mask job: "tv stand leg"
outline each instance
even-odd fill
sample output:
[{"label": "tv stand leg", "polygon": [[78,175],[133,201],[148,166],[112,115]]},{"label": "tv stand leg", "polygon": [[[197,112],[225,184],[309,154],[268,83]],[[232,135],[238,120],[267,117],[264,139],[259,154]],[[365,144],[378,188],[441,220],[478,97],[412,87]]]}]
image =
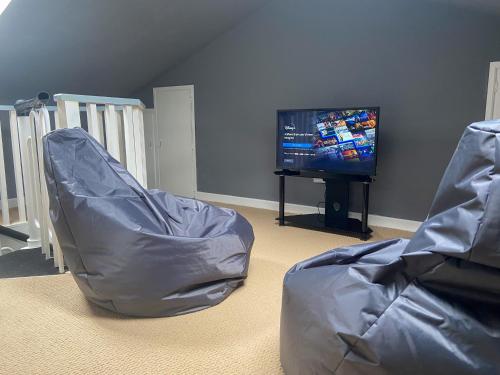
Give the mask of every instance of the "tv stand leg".
[{"label": "tv stand leg", "polygon": [[363,234],[367,235],[368,233],[368,220],[369,200],[369,183],[364,182],[366,183],[363,183],[363,199],[362,220],[362,230]]},{"label": "tv stand leg", "polygon": [[279,225],[284,227],[285,223],[285,176],[280,174],[279,179]]}]

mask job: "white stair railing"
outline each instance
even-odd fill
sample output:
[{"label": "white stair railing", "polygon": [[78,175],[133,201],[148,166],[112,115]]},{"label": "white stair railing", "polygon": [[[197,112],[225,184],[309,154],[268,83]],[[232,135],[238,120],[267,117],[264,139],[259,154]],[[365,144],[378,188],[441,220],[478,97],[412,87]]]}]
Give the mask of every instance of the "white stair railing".
[{"label": "white stair railing", "polygon": [[[62,128],[69,127],[81,127],[81,105],[85,106],[88,130],[91,135],[105,146],[110,154],[124,165],[128,170],[143,186],[147,186],[147,179],[143,113],[144,106],[140,100],[135,99],[63,94],[58,94],[53,96],[57,104],[58,127]],[[104,121],[100,113],[104,112]]]},{"label": "white stair railing", "polygon": [[[47,258],[53,257],[55,266],[64,273],[64,259],[49,217],[49,200],[44,173],[42,137],[53,128],[81,127],[85,117],[89,133],[106,148],[111,155],[121,162],[142,185],[147,187],[143,113],[144,106],[140,100],[135,99],[63,94],[58,94],[54,96],[57,107],[44,107],[31,111],[30,116],[17,116],[13,106],[0,106],[0,112],[8,112],[12,149],[12,160],[14,175],[9,177],[15,179],[17,209],[19,218],[17,222],[13,223],[9,213],[9,201],[7,191],[7,173],[2,138],[2,128],[0,122],[0,206],[3,225],[24,232],[29,236],[27,248],[40,247]],[[54,112],[54,123],[51,126],[49,112]],[[82,118],[82,113],[87,114]]]}]

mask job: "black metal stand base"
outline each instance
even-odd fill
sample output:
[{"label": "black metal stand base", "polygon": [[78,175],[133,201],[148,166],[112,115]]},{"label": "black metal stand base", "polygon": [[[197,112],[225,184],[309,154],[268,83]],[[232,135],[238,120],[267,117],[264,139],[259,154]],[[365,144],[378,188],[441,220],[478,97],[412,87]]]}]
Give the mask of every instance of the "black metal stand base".
[{"label": "black metal stand base", "polygon": [[[368,227],[369,185],[372,181],[371,177],[361,176],[330,175],[316,172],[290,171],[284,170],[275,172],[279,177],[279,195],[280,199],[279,204],[279,217],[277,218],[280,226],[288,225],[303,228],[357,237],[363,240],[367,240],[373,231]],[[285,176],[308,177],[308,178],[315,177],[323,178],[326,184],[325,197],[325,215],[318,214],[298,215],[293,215],[289,216],[285,215]],[[363,186],[363,203],[361,220],[349,218],[349,186],[351,182],[360,182]]]},{"label": "black metal stand base", "polygon": [[361,240],[365,240],[369,239],[372,231],[369,227],[364,232],[361,220],[350,218],[342,225],[325,225],[325,215],[319,214],[305,214],[303,215],[289,215],[285,216],[284,223],[283,225],[295,227],[320,231],[324,232],[344,235],[352,237],[360,238]]}]

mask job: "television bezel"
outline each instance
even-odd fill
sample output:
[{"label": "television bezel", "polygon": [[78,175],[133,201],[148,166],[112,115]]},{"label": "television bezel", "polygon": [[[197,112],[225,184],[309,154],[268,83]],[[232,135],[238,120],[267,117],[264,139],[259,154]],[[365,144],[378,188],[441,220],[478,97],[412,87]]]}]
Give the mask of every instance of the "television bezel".
[{"label": "television bezel", "polygon": [[[376,176],[378,160],[378,143],[380,119],[380,106],[356,106],[354,107],[346,107],[334,108],[336,107],[329,108],[297,109],[278,109],[276,112],[276,168],[279,169],[294,171],[307,171],[320,172],[324,174],[341,175],[346,175],[365,176],[372,177]],[[339,111],[347,111],[349,110],[376,110],[377,115],[375,131],[375,163],[373,169],[374,174],[365,174],[352,172],[318,169],[308,168],[294,169],[284,168],[280,163],[279,153],[280,147],[280,133],[279,114],[283,112],[300,112]]]}]

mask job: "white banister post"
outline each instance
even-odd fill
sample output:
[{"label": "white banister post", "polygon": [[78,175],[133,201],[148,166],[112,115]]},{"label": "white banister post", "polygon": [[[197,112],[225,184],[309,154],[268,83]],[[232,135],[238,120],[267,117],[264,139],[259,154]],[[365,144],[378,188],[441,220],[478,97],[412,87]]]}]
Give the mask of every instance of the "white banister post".
[{"label": "white banister post", "polygon": [[28,247],[38,247],[40,243],[40,236],[38,228],[36,224],[36,202],[34,196],[35,193],[33,183],[33,167],[31,151],[33,139],[31,139],[30,122],[30,118],[26,116],[20,116],[18,119],[18,125],[20,143],[21,157],[22,173],[25,190],[25,198],[28,227]]},{"label": "white banister post", "polygon": [[40,174],[43,208],[46,221],[46,228],[47,238],[49,242],[49,256],[50,254],[50,244],[52,244],[54,264],[58,269],[59,273],[64,273],[65,271],[64,259],[61,248],[50,217],[49,200],[48,191],[45,178],[45,169],[43,154],[43,142],[42,137],[51,130],[49,113],[45,107],[41,113],[40,140],[39,146],[41,152],[39,157],[40,163]]},{"label": "white banister post", "polygon": [[490,69],[487,94],[486,110],[486,114],[485,119],[487,120],[500,119],[500,62],[492,62],[490,65]]},{"label": "white banister post", "polygon": [[[61,248],[50,217],[49,200],[48,191],[45,178],[45,167],[43,153],[43,136],[51,130],[50,121],[50,117],[47,109],[43,108],[40,112],[40,126],[36,127],[39,134],[37,138],[39,142],[39,157],[40,179],[41,190],[42,198],[43,214],[46,221],[44,224],[45,232],[47,236],[48,246],[48,251],[46,254],[50,255],[50,244],[52,244],[54,264],[58,269],[59,273],[65,273],[65,268],[64,259]],[[54,118],[57,129],[58,118],[57,113]]]},{"label": "white banister post", "polygon": [[120,138],[120,134],[119,127],[116,110],[114,105],[105,105],[104,117],[105,117],[106,144],[106,148],[113,158],[121,162]]},{"label": "white banister post", "polygon": [[124,131],[123,122],[123,115],[122,110],[118,110],[115,106],[116,113],[118,132],[118,138],[120,153],[120,157],[118,160],[127,168],[126,162],[127,163],[125,151]]},{"label": "white banister post", "polygon": [[52,244],[54,256],[54,262],[56,267],[58,267],[59,273],[64,273],[65,271],[65,267],[63,254],[54,228],[52,222],[49,217],[48,225],[49,227],[49,233],[52,235],[50,239]]},{"label": "white banister post", "polygon": [[[52,244],[54,264],[58,269],[59,273],[64,273],[65,271],[64,259],[60,245],[50,217],[50,212],[48,191],[45,178],[45,167],[43,153],[43,136],[51,130],[49,113],[45,107],[41,113],[41,124],[40,129],[41,133],[39,138],[40,140],[39,146],[41,152],[39,157],[40,163],[40,175],[45,218],[47,219],[46,225],[49,244],[49,252],[50,250],[50,244]],[[54,118],[57,127],[57,114]]]},{"label": "white banister post", "polygon": [[55,129],[59,129],[61,128],[59,120],[59,112],[57,109],[54,114],[54,119]]},{"label": "white banister post", "polygon": [[11,138],[13,158],[14,170],[15,183],[16,189],[16,196],[19,218],[19,222],[24,222],[27,220],[26,215],[25,197],[25,193],[23,183],[23,179],[21,161],[21,156],[19,136],[18,127],[18,121],[17,116],[15,111],[10,111],[9,114],[10,124]]},{"label": "white banister post", "polygon": [[104,132],[105,134],[104,123],[104,110],[100,111],[98,109],[97,113],[98,123],[100,134],[101,140],[102,138],[102,143],[101,143],[104,147],[105,143],[105,137]]},{"label": "white banister post", "polygon": [[31,187],[32,196],[35,219],[38,229],[39,227],[39,223],[38,218],[41,210],[39,206],[40,200],[40,192],[38,172],[38,162],[36,142],[35,125],[35,113],[31,112],[29,116],[29,126],[28,151],[30,159],[29,162],[30,175],[29,180]]},{"label": "white banister post", "polygon": [[96,139],[99,143],[104,144],[104,137],[102,125],[102,118],[97,110],[97,104],[86,104],[87,121],[89,134]]},{"label": "white banister post", "polygon": [[51,258],[50,249],[50,243],[48,223],[48,195],[45,182],[43,159],[42,137],[46,132],[46,126],[45,113],[48,118],[48,113],[45,108],[35,112],[31,112],[30,118],[32,146],[33,168],[33,183],[35,191],[34,197],[35,197],[38,210],[38,219],[41,241],[42,254],[45,254],[46,259]]},{"label": "white banister post", "polygon": [[2,133],[1,122],[0,123],[0,197],[1,201],[2,221],[3,225],[10,225],[10,217],[8,200],[8,196],[6,178],[6,174],[4,158]]},{"label": "white banister post", "polygon": [[137,180],[138,178],[137,174],[136,157],[136,150],[134,132],[133,111],[132,106],[123,106],[123,123],[124,127],[125,149],[127,169]]},{"label": "white banister post", "polygon": [[141,185],[147,188],[147,177],[145,143],[144,128],[143,115],[142,108],[138,107],[134,107],[133,110],[134,137],[135,143],[136,167],[137,169],[137,179]]},{"label": "white banister post", "polygon": [[79,103],[75,101],[70,101],[58,100],[57,103],[58,127],[65,128],[81,127],[80,111],[79,107]]}]

